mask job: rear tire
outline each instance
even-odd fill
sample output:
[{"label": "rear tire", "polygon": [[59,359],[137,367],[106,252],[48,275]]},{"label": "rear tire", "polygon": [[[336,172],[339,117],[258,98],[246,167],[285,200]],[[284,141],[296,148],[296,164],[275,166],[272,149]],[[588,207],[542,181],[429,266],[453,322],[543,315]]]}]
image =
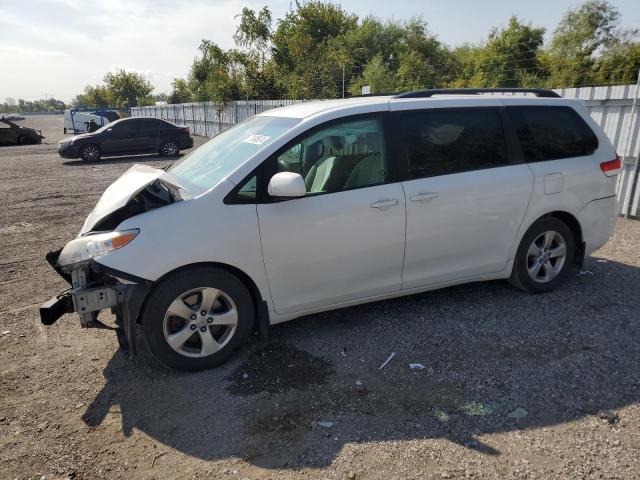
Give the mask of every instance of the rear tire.
[{"label": "rear tire", "polygon": [[89,144],[82,147],[80,152],[81,158],[85,161],[94,162],[99,161],[101,157],[101,153],[100,149],[97,145],[93,144]]},{"label": "rear tire", "polygon": [[522,239],[518,248],[509,282],[518,289],[532,293],[548,292],[556,288],[565,278],[571,267],[575,253],[575,239],[569,227],[559,219],[552,217],[546,217],[538,220],[531,226]]},{"label": "rear tire", "polygon": [[179,143],[175,140],[171,139],[170,140],[166,140],[162,142],[159,152],[161,156],[168,157],[175,157],[179,155],[180,149]]},{"label": "rear tire", "polygon": [[169,276],[154,289],[146,302],[142,317],[142,327],[144,338],[151,353],[159,362],[171,368],[192,371],[215,367],[227,360],[246,340],[252,331],[254,319],[254,307],[251,295],[245,286],[237,277],[222,269],[209,267],[194,267]]}]

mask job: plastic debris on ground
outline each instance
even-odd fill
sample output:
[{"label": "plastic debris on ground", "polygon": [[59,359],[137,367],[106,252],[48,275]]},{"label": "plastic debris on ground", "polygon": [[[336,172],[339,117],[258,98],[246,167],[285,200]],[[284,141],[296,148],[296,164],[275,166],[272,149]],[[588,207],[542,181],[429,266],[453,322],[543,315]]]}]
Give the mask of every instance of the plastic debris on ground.
[{"label": "plastic debris on ground", "polygon": [[380,364],[379,370],[383,369],[394,357],[396,354],[396,352],[392,352],[389,357],[385,360],[381,366]]}]

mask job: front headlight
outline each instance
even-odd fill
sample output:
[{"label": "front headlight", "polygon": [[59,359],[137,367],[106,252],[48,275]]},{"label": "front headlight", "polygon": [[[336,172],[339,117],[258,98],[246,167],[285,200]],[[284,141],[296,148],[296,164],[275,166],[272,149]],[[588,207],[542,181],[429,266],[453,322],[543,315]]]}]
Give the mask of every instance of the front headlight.
[{"label": "front headlight", "polygon": [[108,253],[123,247],[131,242],[139,234],[139,229],[130,229],[132,230],[110,232],[79,237],[68,243],[63,249],[57,262],[63,267],[83,262],[100,257]]}]

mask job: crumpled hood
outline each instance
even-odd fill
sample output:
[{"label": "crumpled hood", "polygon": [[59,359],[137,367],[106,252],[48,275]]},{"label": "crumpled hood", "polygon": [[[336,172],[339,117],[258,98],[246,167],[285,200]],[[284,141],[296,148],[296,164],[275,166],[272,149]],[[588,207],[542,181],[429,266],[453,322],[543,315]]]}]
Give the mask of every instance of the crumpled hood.
[{"label": "crumpled hood", "polygon": [[121,208],[126,206],[131,199],[152,183],[157,180],[176,189],[181,188],[175,181],[168,179],[168,176],[164,170],[144,165],[136,164],[130,168],[104,191],[93,210],[86,219],[80,232],[80,236],[92,230],[94,226],[104,218]]}]

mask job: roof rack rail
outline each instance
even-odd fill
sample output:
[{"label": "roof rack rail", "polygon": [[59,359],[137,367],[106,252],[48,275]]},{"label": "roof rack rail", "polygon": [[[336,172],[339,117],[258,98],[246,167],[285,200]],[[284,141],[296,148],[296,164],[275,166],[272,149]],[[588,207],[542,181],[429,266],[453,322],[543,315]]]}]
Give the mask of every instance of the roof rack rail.
[{"label": "roof rack rail", "polygon": [[395,98],[400,93],[396,92],[382,92],[378,93],[361,94],[355,95],[349,95],[343,98],[361,98],[372,97],[387,96],[391,96]]},{"label": "roof rack rail", "polygon": [[430,89],[400,93],[392,98],[428,98],[437,95],[468,95],[488,93],[533,93],[536,97],[557,98],[561,96],[552,90],[535,88],[455,88],[451,89]]}]

